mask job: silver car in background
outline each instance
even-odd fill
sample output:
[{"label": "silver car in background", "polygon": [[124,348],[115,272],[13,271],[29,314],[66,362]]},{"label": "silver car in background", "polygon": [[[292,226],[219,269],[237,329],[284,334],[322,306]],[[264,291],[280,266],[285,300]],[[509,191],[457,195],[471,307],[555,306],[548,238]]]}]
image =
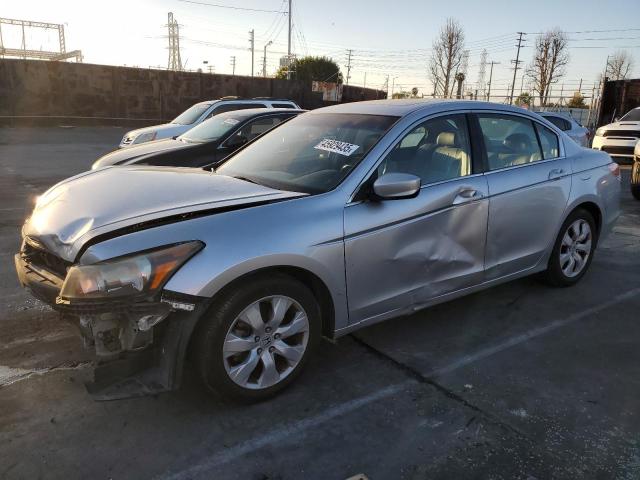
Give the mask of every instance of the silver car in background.
[{"label": "silver car in background", "polygon": [[552,123],[566,134],[579,145],[588,149],[590,145],[590,136],[591,138],[590,130],[579,123],[569,115],[558,112],[539,112],[537,113],[547,120]]},{"label": "silver car in background", "polygon": [[278,108],[299,109],[298,105],[289,99],[277,99],[258,97],[251,99],[242,99],[238,97],[224,97],[217,100],[212,100],[196,103],[183,112],[169,123],[145,127],[130,131],[125,134],[118,147],[123,148],[162,139],[168,139],[181,135],[215,115],[231,111],[259,108]]},{"label": "silver car in background", "polygon": [[42,195],[22,230],[23,245],[15,260],[20,282],[78,326],[88,346],[95,350],[97,365],[91,391],[105,399],[178,388],[187,353],[207,389],[235,398],[260,400],[281,390],[298,375],[321,336],[336,338],[363,327],[540,271],[552,285],[571,286],[586,274],[598,243],[608,233],[619,214],[620,170],[606,153],[580,148],[560,130],[537,115],[515,107],[471,101],[393,100],[344,104],[312,111],[293,119],[240,150],[214,172],[199,169],[144,167],[107,167],[63,181]]}]

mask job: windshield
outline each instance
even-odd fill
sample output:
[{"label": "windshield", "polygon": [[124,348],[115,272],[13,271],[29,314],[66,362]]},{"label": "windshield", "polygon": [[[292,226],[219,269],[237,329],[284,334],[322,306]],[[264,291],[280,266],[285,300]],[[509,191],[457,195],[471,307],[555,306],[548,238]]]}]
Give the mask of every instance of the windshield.
[{"label": "windshield", "polygon": [[318,113],[300,115],[278,128],[264,135],[261,140],[249,145],[215,171],[220,174],[237,177],[275,188],[308,193],[322,193],[333,189],[343,180],[394,123],[397,117],[375,115]]},{"label": "windshield", "polygon": [[213,117],[204,121],[179,137],[179,139],[189,142],[200,143],[213,141],[221,138],[234,129],[241,123],[243,117],[238,115],[238,112],[228,112]]},{"label": "windshield", "polygon": [[211,104],[207,103],[200,103],[194,105],[182,113],[171,122],[172,124],[188,125],[194,123],[206,110],[210,108]]},{"label": "windshield", "polygon": [[623,121],[640,121],[640,108],[637,108],[630,111],[619,120]]}]

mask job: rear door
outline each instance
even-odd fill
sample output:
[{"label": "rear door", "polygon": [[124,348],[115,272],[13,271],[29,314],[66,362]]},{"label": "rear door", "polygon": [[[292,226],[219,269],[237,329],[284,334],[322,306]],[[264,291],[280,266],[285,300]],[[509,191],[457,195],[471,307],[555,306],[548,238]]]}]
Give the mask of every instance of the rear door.
[{"label": "rear door", "polygon": [[557,135],[546,127],[528,117],[510,113],[477,112],[476,116],[482,136],[486,158],[486,175],[490,197],[485,265],[487,281],[526,270],[535,266],[554,240],[569,198],[571,186],[571,164],[564,156],[563,147]]}]

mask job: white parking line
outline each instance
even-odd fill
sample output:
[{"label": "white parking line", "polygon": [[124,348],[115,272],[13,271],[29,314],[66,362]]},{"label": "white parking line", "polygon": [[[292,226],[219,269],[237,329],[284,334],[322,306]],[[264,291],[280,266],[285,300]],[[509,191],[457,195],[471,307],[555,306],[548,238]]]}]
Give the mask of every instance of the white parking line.
[{"label": "white parking line", "polygon": [[371,394],[351,400],[345,403],[337,405],[317,415],[274,430],[266,434],[250,439],[231,448],[216,452],[201,463],[189,467],[183,471],[165,474],[156,478],[160,480],[168,480],[191,479],[198,475],[202,475],[221,465],[229,462],[269,445],[275,445],[289,437],[325,423],[337,417],[351,412],[371,403],[396,394],[408,386],[415,383],[414,381],[407,381],[402,383],[390,386]]},{"label": "white parking line", "polygon": [[620,294],[605,302],[569,316],[561,320],[557,320],[546,325],[529,331],[511,338],[500,344],[480,350],[478,352],[464,356],[457,360],[443,367],[435,369],[425,375],[427,378],[439,376],[450,373],[460,368],[491,356],[562,327],[566,326],[579,321],[589,316],[623,302],[640,294],[640,287],[621,294]]}]

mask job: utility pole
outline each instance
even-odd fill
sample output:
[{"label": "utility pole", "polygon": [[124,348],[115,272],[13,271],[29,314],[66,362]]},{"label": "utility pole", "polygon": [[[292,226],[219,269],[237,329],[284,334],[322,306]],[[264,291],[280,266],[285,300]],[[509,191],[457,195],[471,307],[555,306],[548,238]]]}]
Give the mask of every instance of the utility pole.
[{"label": "utility pole", "polygon": [[582,94],[581,95],[582,82],[582,78],[581,78],[579,83],[579,87],[578,91],[580,94],[581,96]]},{"label": "utility pole", "polygon": [[255,32],[253,28],[249,33],[250,37],[249,40],[251,47],[251,75],[253,78],[254,74],[254,60],[255,40],[254,36]]},{"label": "utility pole", "polygon": [[[395,79],[399,77],[393,77],[392,80],[391,97],[393,100],[393,96],[395,84]],[[387,82],[389,82],[388,81],[388,77],[387,78]],[[388,84],[389,83],[387,83],[387,86],[388,88]]]},{"label": "utility pole", "polygon": [[292,0],[289,0],[288,5],[289,6],[288,11],[288,40],[287,63],[287,80],[289,80],[291,75],[291,47],[292,25]]},{"label": "utility pole", "polygon": [[365,70],[364,75],[364,82],[363,89],[366,89],[366,81],[367,73]]},{"label": "utility pole", "polygon": [[350,84],[349,83],[350,76],[351,62],[351,58],[353,50],[349,49],[347,51],[348,53],[347,66],[346,85]]},{"label": "utility pole", "polygon": [[519,55],[520,51],[522,45],[524,32],[518,32],[519,38],[518,37],[517,51],[516,60],[511,62],[515,64],[514,69],[513,81],[511,87],[511,91],[509,104],[513,104],[513,97],[517,71],[519,68],[519,63],[522,63],[519,59]]},{"label": "utility pole", "polygon": [[492,81],[492,74],[494,65],[499,64],[501,63],[499,62],[491,61],[490,64],[490,74],[488,83],[487,96],[486,100],[490,102],[490,97]]},{"label": "utility pole", "polygon": [[266,61],[267,47],[271,45],[274,42],[270,41],[264,46],[263,65],[263,78],[266,78]]},{"label": "utility pole", "polygon": [[385,88],[387,96],[388,99],[389,95],[389,75],[387,75],[385,84]]},{"label": "utility pole", "polygon": [[231,56],[232,75],[233,76],[235,75],[236,57],[237,56]]}]

